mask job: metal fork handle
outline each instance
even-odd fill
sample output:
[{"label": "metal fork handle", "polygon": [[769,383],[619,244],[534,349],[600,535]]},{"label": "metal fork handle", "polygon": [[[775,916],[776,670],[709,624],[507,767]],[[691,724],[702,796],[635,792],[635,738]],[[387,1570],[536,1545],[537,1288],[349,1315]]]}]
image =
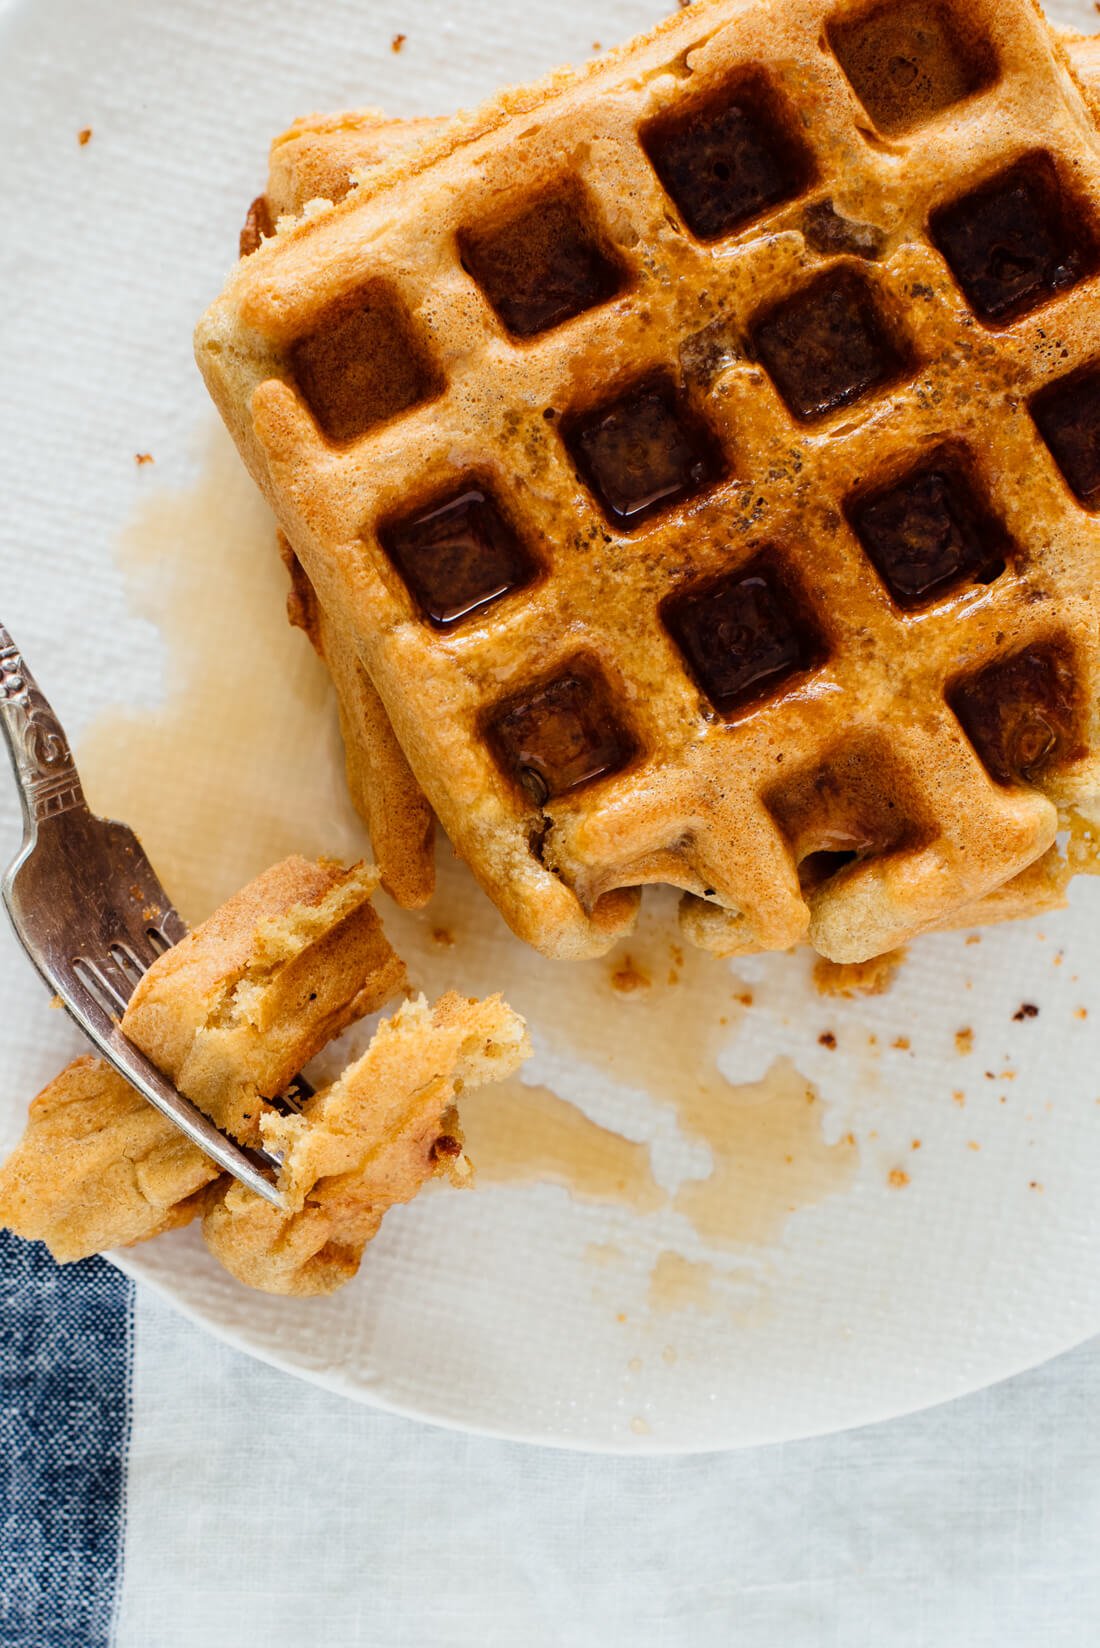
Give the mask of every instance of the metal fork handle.
[{"label": "metal fork handle", "polygon": [[25,840],[33,839],[41,821],[86,804],[68,741],[50,704],[33,677],[9,632],[0,624],[0,722],[11,757],[19,789],[23,812]]},{"label": "metal fork handle", "polygon": [[[68,741],[56,715],[7,629],[0,623],[0,722],[12,761],[23,809],[24,844],[20,859],[25,858],[38,841],[39,825],[69,812],[89,811]],[[235,1142],[223,1135],[199,1108],[177,1090],[102,1012],[77,1013],[65,996],[64,983],[46,973],[12,908],[7,881],[3,891],[17,935],[49,987],[59,993],[71,1015],[104,1056],[140,1093],[220,1166],[280,1210],[284,1201],[278,1188]],[[257,1150],[257,1160],[277,1169],[278,1162]]]}]

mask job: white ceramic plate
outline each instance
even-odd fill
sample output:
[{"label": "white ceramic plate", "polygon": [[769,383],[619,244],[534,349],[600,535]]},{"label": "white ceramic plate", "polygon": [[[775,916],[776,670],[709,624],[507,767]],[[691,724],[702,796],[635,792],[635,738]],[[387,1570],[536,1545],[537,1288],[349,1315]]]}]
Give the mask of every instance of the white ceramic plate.
[{"label": "white ceramic plate", "polygon": [[[444,852],[439,899],[426,916],[386,918],[424,988],[502,989],[530,1018],[538,1051],[525,1088],[471,1108],[484,1182],[474,1195],[431,1195],[390,1217],[357,1282],[328,1302],[282,1302],[248,1294],[220,1272],[191,1231],[120,1256],[119,1265],[230,1342],[352,1397],[456,1426],[564,1445],[641,1451],[703,1449],[790,1438],[893,1415],[964,1392],[1049,1357],[1100,1328],[1099,1076],[1094,945],[1100,883],[1079,884],[1069,913],[1025,926],[919,944],[886,996],[833,1002],[813,991],[806,958],[769,957],[738,969],[675,952],[670,902],[655,898],[638,940],[608,962],[563,969],[523,951]],[[343,795],[331,699],[302,639],[286,630],[268,520],[216,424],[190,359],[190,327],[227,269],[243,208],[262,178],[267,139],[300,111],[372,102],[399,114],[446,110],[635,32],[658,12],[647,0],[505,8],[496,0],[327,1],[110,0],[0,4],[0,165],[6,218],[0,242],[0,553],[3,613],[73,731],[96,804],[138,825],[165,879],[192,917],[286,850],[356,854],[364,844]],[[0,1147],[15,1141],[27,1101],[76,1045],[5,933],[0,936]],[[17,808],[1,788],[0,841],[15,850]],[[1067,1],[1061,19],[1092,26],[1092,7]]]}]

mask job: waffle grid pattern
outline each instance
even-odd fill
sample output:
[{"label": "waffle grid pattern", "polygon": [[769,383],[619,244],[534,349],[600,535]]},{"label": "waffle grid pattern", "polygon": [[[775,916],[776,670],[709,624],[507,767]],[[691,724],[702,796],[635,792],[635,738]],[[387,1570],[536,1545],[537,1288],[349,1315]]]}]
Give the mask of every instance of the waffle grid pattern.
[{"label": "waffle grid pattern", "polygon": [[[652,41],[436,163],[279,236],[241,269],[205,332],[216,343],[212,385],[326,605],[346,615],[416,773],[452,838],[520,935],[557,955],[603,950],[629,924],[641,884],[667,881],[689,892],[687,930],[725,953],[810,941],[840,961],[884,950],[1006,882],[1051,845],[1060,805],[1095,791],[1096,618],[1089,599],[1100,561],[1097,523],[1068,488],[1028,409],[1037,391],[1087,365],[1096,348],[1095,202],[1100,199],[1100,156],[1049,32],[1026,0],[954,8],[999,64],[992,83],[918,123],[908,142],[878,133],[830,47],[837,7],[809,0],[739,12],[724,3],[698,6]],[[1053,163],[1082,264],[1064,290],[996,328],[976,316],[928,231],[933,215],[1032,155]],[[762,74],[806,165],[798,190],[726,236],[692,235],[648,157],[644,134]],[[987,584],[964,578],[911,610],[894,603],[852,526],[852,498],[906,476],[942,446],[962,454],[972,484],[1009,545],[1004,571]],[[460,235],[564,190],[581,191],[590,224],[625,272],[618,294],[520,342],[460,262]],[[300,341],[374,282],[391,294],[430,367],[431,399],[340,443],[322,434],[288,366]],[[677,602],[755,565],[770,556],[823,641],[820,654],[725,714],[701,687],[667,621]],[[442,631],[425,620],[382,542],[386,527],[476,483],[504,508],[541,575]],[[721,471],[631,520],[581,477],[571,429],[665,382],[722,453]],[[1072,658],[1076,697],[1051,764],[1010,785],[994,782],[948,703],[957,685],[1018,651],[1056,644]],[[578,671],[603,685],[630,759],[581,786],[550,797],[502,771],[493,710]],[[821,323],[849,354],[861,313],[888,347],[879,377],[872,337],[868,386],[809,416],[764,345],[771,317],[819,283],[863,294],[848,319]],[[881,256],[814,249],[803,225],[829,202],[837,219],[877,225]],[[811,323],[805,355],[821,355]]]}]

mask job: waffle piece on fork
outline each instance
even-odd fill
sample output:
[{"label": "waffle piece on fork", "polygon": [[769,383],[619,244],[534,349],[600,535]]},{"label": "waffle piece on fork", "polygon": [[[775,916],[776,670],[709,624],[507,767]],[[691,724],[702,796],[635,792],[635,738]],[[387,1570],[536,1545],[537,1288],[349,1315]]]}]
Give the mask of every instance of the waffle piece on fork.
[{"label": "waffle piece on fork", "polygon": [[[188,1096],[243,1144],[259,1144],[261,1116],[326,1042],[361,1015],[374,1011],[405,986],[405,970],[386,939],[371,902],[378,875],[362,864],[350,871],[293,857],[264,872],[216,910],[210,918],[162,956],[141,979],[121,1021],[125,1033]],[[74,1061],[34,1099],[22,1141],[0,1169],[0,1221],[22,1237],[44,1241],[61,1263],[143,1240],[190,1221],[203,1209],[205,1191],[221,1170],[103,1060],[86,1055]]]}]

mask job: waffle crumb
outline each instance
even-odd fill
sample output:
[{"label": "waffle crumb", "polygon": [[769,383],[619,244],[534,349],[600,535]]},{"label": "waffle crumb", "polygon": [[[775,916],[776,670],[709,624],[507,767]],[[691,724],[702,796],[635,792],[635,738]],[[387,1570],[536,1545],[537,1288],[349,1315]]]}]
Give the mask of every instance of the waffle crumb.
[{"label": "waffle crumb", "polygon": [[391,42],[391,50],[396,54],[401,53],[407,41],[407,34],[400,32],[394,35]]},{"label": "waffle crumb", "polygon": [[86,147],[90,142],[93,136],[93,129],[90,127],[86,127],[79,130],[77,134],[77,139],[79,146]]},{"label": "waffle crumb", "polygon": [[154,456],[150,453],[146,452],[139,452],[134,454],[134,460],[136,465],[140,467],[144,466],[151,465],[155,462]]},{"label": "waffle crumb", "polygon": [[863,996],[879,996],[887,993],[895,981],[899,970],[906,957],[906,950],[901,948],[859,963],[837,963],[820,957],[814,962],[813,983],[818,993],[823,996],[847,999]]},{"label": "waffle crumb", "polygon": [[906,1171],[900,1168],[893,1168],[888,1175],[888,1183],[890,1187],[896,1189],[903,1188],[909,1185],[911,1181],[910,1176]]},{"label": "waffle crumb", "polygon": [[974,1032],[972,1028],[966,1027],[957,1031],[954,1038],[956,1050],[962,1057],[971,1054],[974,1046]]}]

